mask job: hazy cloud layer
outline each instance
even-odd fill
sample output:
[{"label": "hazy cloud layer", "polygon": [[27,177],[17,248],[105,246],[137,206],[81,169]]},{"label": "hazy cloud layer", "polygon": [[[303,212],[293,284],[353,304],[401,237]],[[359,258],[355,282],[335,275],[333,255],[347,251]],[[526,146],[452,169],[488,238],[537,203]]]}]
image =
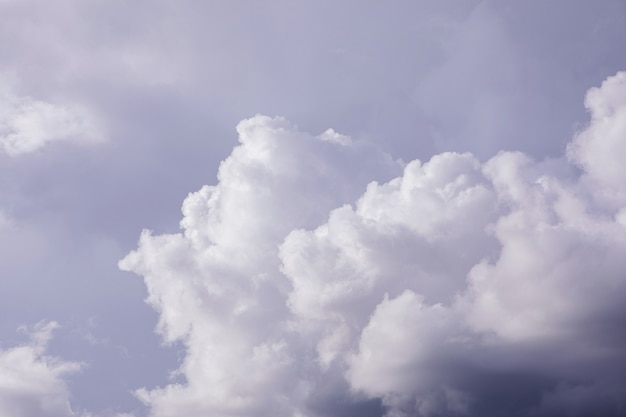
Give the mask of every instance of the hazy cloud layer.
[{"label": "hazy cloud layer", "polygon": [[[626,314],[622,301],[626,290],[626,202],[620,180],[625,177],[620,161],[626,141],[626,74],[620,73],[588,92],[585,103],[591,114],[591,123],[570,142],[566,159],[538,163],[518,152],[502,152],[483,164],[470,154],[443,153],[427,162],[396,163],[382,153],[331,131],[314,138],[281,120],[259,116],[239,123],[240,146],[220,165],[218,184],[190,194],[183,204],[182,233],[156,236],[144,231],[138,249],[120,262],[121,268],[143,275],[149,292],[148,302],[160,313],[159,330],[167,342],[182,341],[187,353],[178,373],[181,380],[163,388],[138,390],[138,396],[151,407],[152,415],[293,416],[352,415],[369,399],[381,399],[387,416],[492,415],[548,416],[567,415],[622,415],[626,410],[626,359],[623,349]],[[352,406],[328,411],[337,394]],[[581,173],[563,177],[569,165],[582,169]],[[379,406],[369,403],[371,413]]]}]

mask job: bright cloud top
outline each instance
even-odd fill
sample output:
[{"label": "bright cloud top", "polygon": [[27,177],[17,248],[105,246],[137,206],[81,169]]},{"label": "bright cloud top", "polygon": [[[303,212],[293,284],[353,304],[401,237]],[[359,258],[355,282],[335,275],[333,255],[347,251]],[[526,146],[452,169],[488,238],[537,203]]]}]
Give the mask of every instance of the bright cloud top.
[{"label": "bright cloud top", "polygon": [[143,275],[149,292],[148,302],[160,313],[159,330],[167,342],[183,342],[187,353],[178,372],[185,380],[160,388],[139,390],[137,396],[151,407],[152,416],[300,416],[363,415],[360,406],[368,399],[380,399],[388,416],[489,415],[616,415],[626,408],[626,359],[623,354],[626,282],[626,198],[623,185],[626,175],[622,161],[626,144],[626,74],[620,73],[589,92],[585,103],[591,113],[591,124],[570,143],[566,159],[537,163],[520,153],[502,152],[483,164],[470,154],[443,153],[424,163],[393,161],[382,152],[330,131],[316,137],[303,133],[284,120],[258,116],[238,124],[240,144],[220,166],[217,183],[190,194],[183,204],[182,233],[156,236],[144,231],[138,248],[119,263],[121,268]]},{"label": "bright cloud top", "polygon": [[78,143],[94,143],[102,141],[103,136],[95,120],[94,116],[85,109],[77,105],[68,105],[56,104],[26,96],[15,95],[9,88],[4,88],[0,93],[0,146],[6,154],[13,157],[34,152],[53,142],[66,141]]}]

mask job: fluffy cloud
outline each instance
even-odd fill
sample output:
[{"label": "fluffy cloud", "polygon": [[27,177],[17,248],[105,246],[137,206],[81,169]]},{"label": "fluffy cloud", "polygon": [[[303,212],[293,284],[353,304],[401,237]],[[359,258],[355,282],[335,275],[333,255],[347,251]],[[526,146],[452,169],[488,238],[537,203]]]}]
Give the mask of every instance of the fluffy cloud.
[{"label": "fluffy cloud", "polygon": [[237,129],[241,143],[220,166],[217,186],[207,186],[188,196],[183,205],[182,234],[153,236],[148,232],[143,232],[139,249],[121,261],[120,267],[143,275],[149,290],[148,300],[160,313],[159,330],[168,342],[182,341],[187,348],[187,355],[179,371],[187,379],[185,384],[172,384],[162,389],[142,390],[137,395],[151,406],[154,416],[187,415],[294,415],[305,400],[311,388],[304,369],[299,366],[307,354],[300,349],[298,331],[291,322],[285,299],[290,289],[290,282],[280,273],[279,244],[293,228],[310,228],[321,222],[332,208],[356,198],[364,186],[375,177],[390,177],[398,173],[399,165],[372,147],[356,143],[330,130],[317,137],[300,132],[284,120],[258,116],[240,123]]},{"label": "fluffy cloud", "polygon": [[610,200],[612,208],[623,207],[626,202],[626,191],[624,187],[624,178],[626,178],[626,165],[615,155],[626,154],[626,142],[623,135],[626,130],[626,95],[624,91],[626,83],[626,72],[621,72],[604,81],[601,87],[591,88],[586,97],[585,104],[591,115],[591,122],[588,128],[576,136],[575,140],[568,146],[568,155],[573,162],[581,167],[585,172],[585,178],[589,182],[588,187],[592,188],[605,205]]},{"label": "fluffy cloud", "polygon": [[81,369],[81,364],[62,360],[45,354],[46,346],[54,329],[58,326],[55,322],[39,323],[30,333],[31,339],[29,343],[16,347],[0,350],[0,415],[16,417],[34,417],[43,415],[53,417],[75,417],[69,405],[69,393],[64,379],[66,375],[76,372]]},{"label": "fluffy cloud", "polygon": [[102,135],[96,124],[94,117],[87,110],[75,105],[56,104],[26,96],[18,96],[8,88],[0,89],[0,147],[11,157],[36,151],[52,142],[65,141],[80,143],[90,143],[102,141]]},{"label": "fluffy cloud", "polygon": [[[161,388],[139,390],[137,395],[150,406],[152,415],[289,416],[351,415],[368,399],[380,399],[389,417],[455,415],[499,416],[620,415],[625,411],[626,358],[623,352],[626,284],[626,205],[622,183],[626,177],[621,160],[626,141],[626,76],[619,73],[588,93],[586,102],[592,122],[570,142],[566,159],[538,163],[518,152],[502,152],[483,164],[471,154],[446,153],[404,165],[371,148],[330,131],[316,137],[300,132],[284,120],[259,116],[239,123],[240,144],[219,168],[218,183],[190,194],[183,204],[182,233],[156,236],[144,231],[137,249],[120,262],[120,268],[143,275],[149,292],[148,302],[160,313],[159,330],[167,342],[182,342],[187,353],[177,373],[183,379]],[[371,402],[367,413],[380,416],[380,408]],[[337,395],[351,406],[339,410]]]}]

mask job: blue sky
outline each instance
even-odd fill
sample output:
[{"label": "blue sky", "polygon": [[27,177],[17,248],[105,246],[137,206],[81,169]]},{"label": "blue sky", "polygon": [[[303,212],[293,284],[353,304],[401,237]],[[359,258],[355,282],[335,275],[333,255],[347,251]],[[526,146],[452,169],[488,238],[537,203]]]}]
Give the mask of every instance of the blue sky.
[{"label": "blue sky", "polygon": [[625,172],[620,157],[626,149],[626,54],[626,6],[622,0],[487,1],[457,0],[389,1],[153,1],[3,0],[0,9],[0,415],[72,417],[185,416],[498,416],[622,415],[626,412],[623,343],[626,230]]}]

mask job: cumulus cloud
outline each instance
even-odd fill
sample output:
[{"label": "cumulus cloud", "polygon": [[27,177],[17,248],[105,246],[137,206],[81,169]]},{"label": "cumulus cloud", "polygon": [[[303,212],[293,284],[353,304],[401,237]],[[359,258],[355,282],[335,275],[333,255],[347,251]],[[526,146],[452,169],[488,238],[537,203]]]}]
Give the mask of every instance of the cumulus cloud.
[{"label": "cumulus cloud", "polygon": [[290,289],[290,282],[280,273],[279,244],[293,228],[310,228],[322,222],[331,208],[355,199],[370,180],[380,176],[390,178],[398,173],[399,165],[375,149],[330,131],[316,137],[300,132],[283,119],[258,116],[240,123],[237,129],[241,144],[220,166],[217,186],[207,186],[188,196],[183,205],[182,233],[158,236],[143,232],[138,250],[127,256],[120,264],[123,269],[135,271],[145,277],[149,293],[148,301],[160,312],[159,330],[168,342],[183,341],[188,351],[180,370],[187,383],[176,383],[163,388],[138,391],[138,397],[151,406],[154,416],[185,415],[294,415],[312,388],[299,365],[307,354],[299,348],[298,333],[289,319],[289,310],[284,300]]},{"label": "cumulus cloud", "polygon": [[64,378],[69,374],[79,371],[82,367],[81,363],[65,361],[45,354],[47,344],[51,337],[54,329],[59,326],[54,322],[45,323],[41,322],[31,330],[25,329],[30,335],[30,343],[6,349],[0,349],[0,415],[16,417],[34,417],[38,416],[63,417],[72,417],[76,415],[70,407],[69,402],[70,395]]},{"label": "cumulus cloud", "polygon": [[585,171],[585,176],[596,194],[607,204],[608,200],[613,201],[612,207],[623,207],[626,201],[626,190],[624,186],[624,180],[626,176],[626,165],[615,155],[626,154],[626,142],[623,137],[626,129],[626,95],[623,88],[626,83],[626,72],[621,72],[604,81],[601,87],[592,88],[588,93],[585,100],[585,104],[591,115],[591,122],[588,128],[576,136],[575,140],[568,146],[568,157]]},{"label": "cumulus cloud", "polygon": [[621,160],[626,141],[626,74],[620,73],[590,91],[585,102],[592,120],[569,144],[565,159],[539,163],[519,152],[503,152],[483,163],[471,154],[442,153],[426,161],[394,162],[382,152],[331,131],[315,137],[299,131],[283,119],[258,116],[238,124],[240,144],[220,166],[217,183],[190,194],[183,204],[182,233],[156,236],[144,230],[137,249],[120,262],[120,267],[143,276],[149,291],[148,301],[160,314],[158,329],[167,342],[182,342],[187,352],[173,382],[165,387],[140,389],[136,395],[150,407],[152,415],[288,416],[385,415],[389,417],[460,415],[500,416],[623,415],[626,410],[626,356],[623,351],[626,283],[626,205],[622,183],[626,177]]},{"label": "cumulus cloud", "polygon": [[34,152],[53,142],[66,141],[78,143],[92,143],[101,141],[103,137],[93,115],[83,108],[77,105],[69,105],[53,103],[26,96],[16,95],[8,86],[0,86],[6,88],[0,88],[0,146],[6,154],[13,157],[28,153]]}]

